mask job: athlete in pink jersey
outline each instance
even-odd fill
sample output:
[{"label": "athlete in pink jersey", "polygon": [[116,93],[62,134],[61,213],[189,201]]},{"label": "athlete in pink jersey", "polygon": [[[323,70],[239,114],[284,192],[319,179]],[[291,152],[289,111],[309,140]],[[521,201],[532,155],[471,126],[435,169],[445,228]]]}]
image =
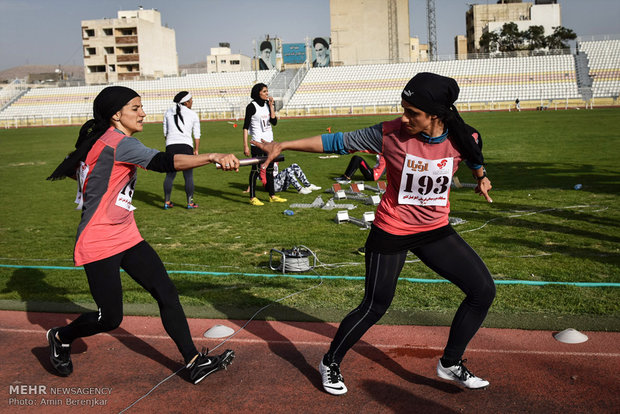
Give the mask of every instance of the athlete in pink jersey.
[{"label": "athlete in pink jersey", "polygon": [[238,170],[239,160],[232,154],[205,153],[198,155],[172,154],[145,147],[133,134],[142,131],[144,116],[140,95],[127,87],[113,86],[102,90],[95,99],[93,105],[94,118],[82,125],[75,150],[61,163],[48,179],[77,178],[79,185],[77,201],[82,211],[74,252],[75,266],[84,266],[92,295],[98,307],[98,311],[83,314],[67,326],[52,328],[47,333],[52,365],[61,376],[69,376],[73,370],[69,347],[74,339],[112,330],[119,326],[123,317],[120,272],[121,268],[152,295],[158,303],[164,327],[177,346],[190,371],[190,380],[196,384],[210,374],[226,367],[235,356],[231,349],[218,356],[209,356],[198,352],[192,340],[187,321],[176,290],[157,254],[141,236],[135,223],[132,203],[138,167],[159,172],[185,170],[216,162],[225,170]]},{"label": "athlete in pink jersey", "polygon": [[466,295],[453,320],[446,347],[437,365],[437,373],[440,378],[456,381],[468,388],[482,388],[488,386],[490,382],[476,376],[465,367],[462,357],[469,342],[481,325],[495,297],[495,285],[490,273],[478,255],[450,226],[448,219],[450,209],[449,198],[451,180],[461,161],[465,161],[478,183],[475,191],[491,202],[488,192],[492,187],[483,166],[482,141],[479,132],[464,122],[453,105],[458,97],[459,87],[454,79],[430,73],[419,73],[408,82],[402,93],[403,115],[397,119],[352,132],[325,134],[299,140],[255,144],[270,155],[264,165],[285,150],[347,154],[358,151],[380,154],[385,158],[388,186],[378,207],[365,247],[366,275],[365,294],[361,304],[343,319],[327,353],[319,364],[324,389],[329,393],[339,395],[348,392],[340,371],[340,365],[346,353],[388,309],[394,296],[398,277],[405,262],[407,252],[412,251],[430,268],[459,287]]}]

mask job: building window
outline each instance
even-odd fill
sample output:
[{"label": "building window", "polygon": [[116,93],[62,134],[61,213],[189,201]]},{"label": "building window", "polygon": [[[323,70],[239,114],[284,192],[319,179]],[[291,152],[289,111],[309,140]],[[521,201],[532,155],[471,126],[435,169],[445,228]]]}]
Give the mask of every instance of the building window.
[{"label": "building window", "polygon": [[210,62],[211,64],[215,64],[216,62],[216,60],[211,60]]},{"label": "building window", "polygon": [[96,55],[96,48],[94,47],[86,47],[85,50],[85,56],[91,56]]},{"label": "building window", "polygon": [[85,29],[84,32],[84,34],[86,38],[90,37],[94,37],[95,35],[95,30],[93,29]]},{"label": "building window", "polygon": [[121,28],[119,30],[122,36],[129,36],[136,35],[137,33],[137,29],[135,28]]},{"label": "building window", "polygon": [[114,47],[104,47],[105,53],[105,54],[112,55],[114,54]]},{"label": "building window", "polygon": [[116,68],[115,65],[108,65],[108,72],[116,72]]},{"label": "building window", "polygon": [[138,48],[135,46],[131,46],[129,47],[125,47],[119,48],[119,54],[137,54],[138,52]]},{"label": "building window", "polygon": [[112,36],[113,34],[113,29],[109,28],[104,28],[103,31],[104,35],[107,36]]},{"label": "building window", "polygon": [[106,66],[104,65],[97,65],[95,66],[87,66],[87,69],[88,73],[96,73],[105,72],[106,70]]},{"label": "building window", "polygon": [[240,63],[240,61],[238,60],[231,60],[230,63],[232,65],[239,65]]}]

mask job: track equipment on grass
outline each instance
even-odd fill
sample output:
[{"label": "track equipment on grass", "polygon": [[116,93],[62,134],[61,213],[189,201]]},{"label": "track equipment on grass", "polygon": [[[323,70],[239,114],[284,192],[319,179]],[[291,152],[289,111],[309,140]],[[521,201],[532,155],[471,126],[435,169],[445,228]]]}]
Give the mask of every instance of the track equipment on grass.
[{"label": "track equipment on grass", "polygon": [[338,224],[349,222],[358,225],[362,229],[369,229],[372,222],[374,221],[375,215],[372,211],[363,213],[363,217],[361,220],[350,216],[347,210],[338,211],[335,220]]},{"label": "track equipment on grass", "polygon": [[[273,270],[282,271],[283,275],[287,272],[302,272],[314,269],[317,261],[316,255],[308,247],[302,245],[298,246],[295,246],[291,249],[282,249],[284,250],[270,249],[269,267]],[[279,254],[280,256],[280,261],[279,265],[276,265],[273,259],[274,253]],[[312,264],[310,264],[310,256],[314,259]]]}]

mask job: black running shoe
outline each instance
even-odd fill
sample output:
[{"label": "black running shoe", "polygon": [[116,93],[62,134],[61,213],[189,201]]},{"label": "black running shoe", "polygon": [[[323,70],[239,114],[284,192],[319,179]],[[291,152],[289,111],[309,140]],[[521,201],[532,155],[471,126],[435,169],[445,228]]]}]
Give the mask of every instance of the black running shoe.
[{"label": "black running shoe", "polygon": [[195,384],[197,384],[209,375],[217,371],[228,368],[226,367],[231,364],[235,355],[233,350],[227,350],[219,356],[209,356],[204,351],[199,354],[195,361],[187,366],[190,370],[190,380]]},{"label": "black running shoe", "polygon": [[59,328],[53,328],[47,331],[47,337],[50,348],[50,360],[55,370],[62,376],[69,376],[73,371],[73,367],[70,354],[71,354],[71,345],[62,343],[57,339],[56,334]]}]

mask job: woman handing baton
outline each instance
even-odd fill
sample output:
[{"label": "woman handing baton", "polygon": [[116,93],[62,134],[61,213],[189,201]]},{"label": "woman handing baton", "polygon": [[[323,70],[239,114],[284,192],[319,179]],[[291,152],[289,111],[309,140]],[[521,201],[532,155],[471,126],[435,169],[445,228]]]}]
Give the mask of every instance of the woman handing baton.
[{"label": "woman handing baton", "polygon": [[328,134],[292,141],[254,144],[268,154],[266,165],[283,150],[345,154],[357,151],[365,151],[383,155],[386,161],[388,187],[378,207],[372,227],[365,246],[366,277],[365,294],[361,304],[347,315],[341,323],[328,351],[319,364],[324,389],[329,393],[339,395],[348,392],[340,371],[340,365],[346,353],[388,309],[394,296],[398,277],[403,267],[408,251],[412,251],[431,269],[459,287],[466,295],[455,315],[443,354],[437,365],[437,373],[440,378],[456,381],[468,388],[482,388],[488,386],[489,382],[475,375],[465,367],[462,357],[466,347],[481,325],[495,297],[495,285],[490,273],[479,256],[449,225],[449,196],[451,180],[461,161],[465,161],[477,181],[476,192],[492,203],[488,193],[492,186],[483,166],[482,143],[479,132],[464,122],[453,105],[458,97],[459,87],[454,79],[430,73],[419,73],[410,80],[402,92],[403,115],[399,118],[367,128],[345,133]]},{"label": "woman handing baton", "polygon": [[94,118],[85,123],[80,131],[75,150],[55,170],[48,179],[54,180],[72,177],[78,180],[78,202],[82,212],[74,250],[75,266],[84,266],[91,293],[98,307],[98,311],[83,314],[67,326],[50,329],[47,333],[50,350],[50,359],[55,370],[62,376],[69,376],[73,370],[70,347],[75,339],[113,330],[120,325],[123,318],[122,291],[120,272],[121,268],[152,295],[158,303],[164,328],[177,346],[190,372],[190,380],[196,384],[209,375],[228,366],[234,357],[233,350],[227,350],[217,357],[198,352],[192,340],[188,324],[175,287],[158,255],[139,233],[134,217],[132,202],[138,167],[159,172],[185,170],[213,163],[220,163],[223,169],[238,171],[239,161],[233,154],[204,153],[199,155],[171,154],[146,147],[132,135],[143,130],[144,113],[140,96],[134,90],[121,86],[113,86],[102,89],[93,102]]}]

